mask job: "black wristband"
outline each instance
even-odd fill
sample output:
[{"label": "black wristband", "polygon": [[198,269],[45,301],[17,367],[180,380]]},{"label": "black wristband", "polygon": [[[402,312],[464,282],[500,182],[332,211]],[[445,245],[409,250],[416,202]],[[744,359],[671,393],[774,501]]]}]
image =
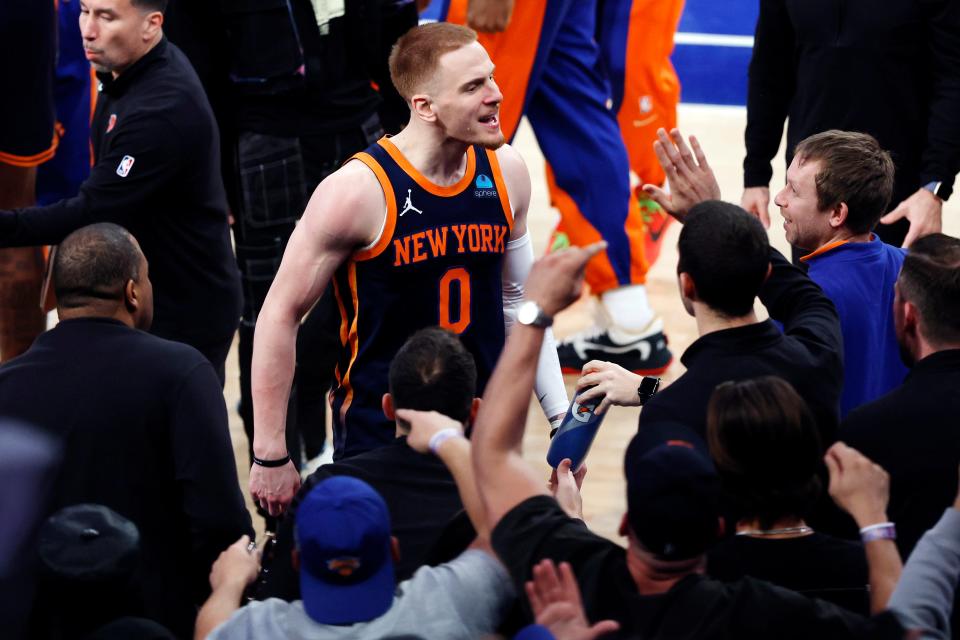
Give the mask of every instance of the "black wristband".
[{"label": "black wristband", "polygon": [[271,460],[266,460],[255,457],[257,456],[252,456],[253,463],[256,465],[269,468],[281,467],[288,463],[291,459],[289,455],[287,455],[282,458]]}]

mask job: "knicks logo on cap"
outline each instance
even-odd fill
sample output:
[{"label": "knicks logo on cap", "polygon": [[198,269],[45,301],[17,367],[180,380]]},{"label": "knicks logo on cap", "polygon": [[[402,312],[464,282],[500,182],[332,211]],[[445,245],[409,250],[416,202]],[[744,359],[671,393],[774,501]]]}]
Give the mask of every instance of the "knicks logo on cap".
[{"label": "knicks logo on cap", "polygon": [[358,557],[341,557],[328,560],[326,564],[328,570],[343,577],[348,577],[353,574],[356,570],[360,568],[361,563]]},{"label": "knicks logo on cap", "polygon": [[129,174],[132,167],[135,161],[134,157],[129,155],[125,155],[118,166],[116,170],[117,175],[121,177],[125,177]]},{"label": "knicks logo on cap", "polygon": [[115,113],[110,115],[108,122],[107,128],[106,129],[106,133],[111,132],[115,127],[117,120],[117,116]]}]

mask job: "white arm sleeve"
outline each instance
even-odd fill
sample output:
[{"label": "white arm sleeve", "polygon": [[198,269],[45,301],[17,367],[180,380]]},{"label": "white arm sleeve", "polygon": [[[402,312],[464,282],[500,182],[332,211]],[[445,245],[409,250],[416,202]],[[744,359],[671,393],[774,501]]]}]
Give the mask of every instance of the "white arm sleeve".
[{"label": "white arm sleeve", "polygon": [[[516,319],[517,308],[523,299],[524,291],[523,285],[528,276],[534,261],[534,255],[529,233],[507,243],[502,275],[502,292],[505,328],[508,335]],[[561,372],[552,330],[548,328],[545,333],[539,356],[535,386],[535,391],[545,416],[549,418],[566,412],[569,403]]]}]

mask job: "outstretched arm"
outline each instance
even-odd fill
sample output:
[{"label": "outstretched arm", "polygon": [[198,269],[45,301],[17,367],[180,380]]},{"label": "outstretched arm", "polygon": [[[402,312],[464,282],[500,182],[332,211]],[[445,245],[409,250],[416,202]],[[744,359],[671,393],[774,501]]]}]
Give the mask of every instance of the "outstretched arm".
[{"label": "outstretched arm", "polygon": [[[518,323],[511,333],[487,387],[473,432],[473,464],[476,481],[485,507],[490,531],[512,507],[530,497],[547,493],[543,480],[522,459],[521,446],[527,414],[527,409],[536,374],[535,367],[543,337],[544,329]],[[572,248],[549,254],[535,263],[526,284],[526,298],[537,303],[546,315],[553,316],[580,297],[584,270],[588,261],[606,246],[601,242],[585,248]]]},{"label": "outstretched arm", "polygon": [[462,424],[447,416],[435,411],[423,411],[407,409],[397,409],[397,417],[409,423],[412,427],[406,441],[408,446],[421,453],[432,453],[441,459],[453,476],[466,512],[477,533],[478,538],[485,542],[489,541],[489,529],[482,502],[477,488],[471,461],[471,442],[465,438]]},{"label": "outstretched arm", "polygon": [[893,538],[878,536],[877,533],[889,525],[886,510],[889,499],[889,475],[878,465],[842,442],[837,442],[826,452],[825,460],[830,475],[829,494],[838,505],[853,517],[861,531],[868,564],[871,612],[876,615],[885,609],[900,576],[902,563]]},{"label": "outstretched arm", "polygon": [[[300,223],[292,234],[276,277],[268,293],[257,320],[252,361],[252,389],[254,409],[254,456],[267,461],[287,457],[285,435],[286,411],[294,372],[296,336],[302,318],[324,292],[335,270],[355,248],[371,242],[383,219],[386,201],[374,175],[358,162],[350,162],[320,185],[312,196]],[[252,498],[272,515],[278,515],[286,508],[299,486],[299,476],[291,460],[281,467],[252,466],[249,485]]]},{"label": "outstretched arm", "polygon": [[[517,309],[524,299],[524,286],[535,259],[532,243],[526,228],[526,217],[529,204],[531,189],[529,174],[521,156],[507,144],[496,153],[507,186],[514,222],[510,240],[507,244],[502,276],[502,292],[505,328],[508,336],[515,322]],[[553,427],[558,426],[569,404],[552,330],[547,328],[540,349],[534,389],[544,414]]]},{"label": "outstretched arm", "polygon": [[665,210],[682,223],[691,208],[700,202],[720,199],[721,195],[719,185],[702,149],[694,136],[690,136],[689,147],[678,129],[672,129],[668,135],[665,129],[661,128],[657,130],[658,140],[654,142],[654,151],[669,181],[670,193],[653,184],[644,184],[642,189]]}]

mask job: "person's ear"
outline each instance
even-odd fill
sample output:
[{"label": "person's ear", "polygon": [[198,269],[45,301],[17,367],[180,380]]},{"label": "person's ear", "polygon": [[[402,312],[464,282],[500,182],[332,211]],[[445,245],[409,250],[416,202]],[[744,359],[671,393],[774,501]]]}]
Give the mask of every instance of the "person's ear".
[{"label": "person's ear", "polygon": [[415,94],[411,99],[411,105],[412,113],[423,121],[434,123],[437,119],[432,99],[426,94]]},{"label": "person's ear", "polygon": [[301,568],[301,564],[299,550],[295,548],[291,550],[291,565],[295,572],[299,572]]},{"label": "person's ear", "polygon": [[142,303],[140,297],[140,293],[137,284],[133,279],[129,279],[124,288],[124,300],[127,311],[132,315],[136,313],[140,308]]},{"label": "person's ear", "polygon": [[629,525],[627,513],[624,513],[622,517],[621,522],[618,528],[618,533],[620,536],[627,537],[629,536]]},{"label": "person's ear", "polygon": [[915,304],[909,301],[903,301],[903,329],[905,333],[911,336],[918,337],[920,333],[920,323],[921,319],[919,311]]},{"label": "person's ear", "polygon": [[383,394],[381,404],[383,412],[387,419],[394,422],[396,419],[395,407],[390,393]]},{"label": "person's ear", "polygon": [[832,228],[836,229],[844,225],[849,217],[849,210],[846,202],[840,202],[830,211],[829,223]]},{"label": "person's ear", "polygon": [[151,11],[145,18],[144,30],[143,35],[143,40],[147,42],[154,39],[161,30],[164,19],[163,13],[159,11]]},{"label": "person's ear", "polygon": [[764,277],[764,282],[765,282],[771,277],[773,269],[772,264],[773,263],[768,263],[768,265],[765,276]]},{"label": "person's ear", "polygon": [[400,561],[400,549],[399,542],[396,536],[391,536],[391,552],[393,561],[396,563]]},{"label": "person's ear", "polygon": [[692,301],[698,300],[696,286],[691,276],[685,272],[681,272],[679,275],[679,280],[682,296]]},{"label": "person's ear", "polygon": [[482,402],[481,398],[476,397],[472,400],[468,424],[472,425],[475,421]]}]

